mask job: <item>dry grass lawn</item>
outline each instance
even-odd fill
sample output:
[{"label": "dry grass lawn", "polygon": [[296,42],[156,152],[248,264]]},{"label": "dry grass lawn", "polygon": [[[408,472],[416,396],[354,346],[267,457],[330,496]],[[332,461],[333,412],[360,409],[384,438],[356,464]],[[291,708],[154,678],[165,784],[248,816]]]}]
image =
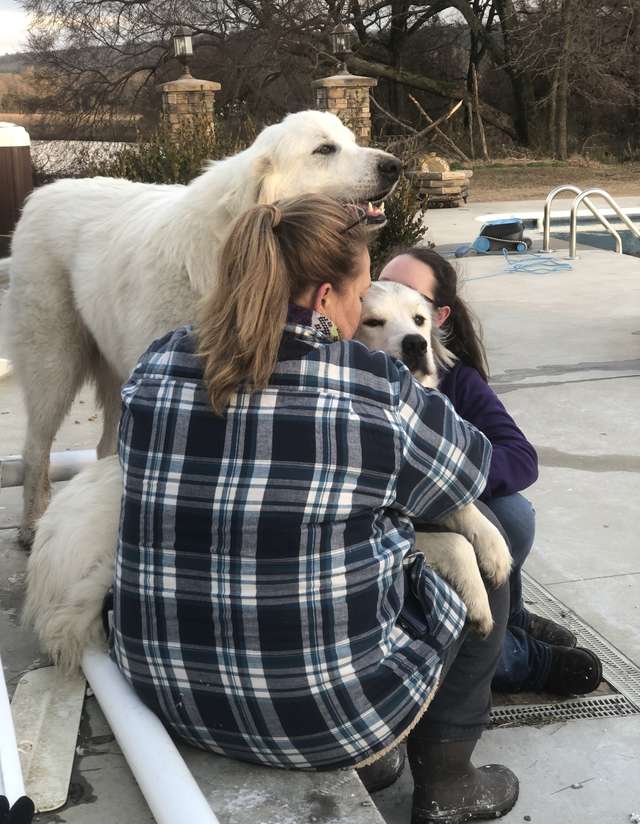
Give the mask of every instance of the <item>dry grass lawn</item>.
[{"label": "dry grass lawn", "polygon": [[474,173],[471,183],[471,196],[474,201],[489,201],[535,199],[544,199],[552,188],[563,183],[573,184],[583,188],[597,186],[605,189],[614,196],[640,195],[640,163],[611,164],[576,162],[533,161],[526,163],[519,161],[502,161],[487,165],[474,164]]}]

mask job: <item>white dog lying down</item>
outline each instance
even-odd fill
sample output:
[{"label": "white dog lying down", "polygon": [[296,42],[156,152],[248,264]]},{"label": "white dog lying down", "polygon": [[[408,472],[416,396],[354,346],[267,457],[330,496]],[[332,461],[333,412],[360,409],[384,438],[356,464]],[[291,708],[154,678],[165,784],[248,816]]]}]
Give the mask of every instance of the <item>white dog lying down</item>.
[{"label": "white dog lying down", "polygon": [[[58,665],[67,671],[78,667],[85,647],[105,644],[100,614],[103,599],[113,581],[122,490],[122,474],[116,456],[103,459],[77,476],[55,496],[39,523],[28,567],[27,592],[24,619],[33,625],[43,646]],[[487,595],[478,566],[491,586],[503,583],[509,574],[511,558],[499,531],[471,504],[444,520],[444,525],[458,534],[440,533],[418,534],[416,549],[424,553],[428,561],[455,589],[467,606],[470,621],[477,631],[486,636],[493,626]],[[382,348],[405,361],[423,384],[433,386],[436,381],[436,364],[452,364],[453,357],[432,333],[430,306],[417,292],[395,283],[378,283],[373,285],[364,302],[363,320],[357,336],[373,348]]]},{"label": "white dog lying down", "polygon": [[[400,162],[389,153],[356,145],[354,134],[333,114],[305,110],[265,129],[246,151],[211,165],[187,186],[146,184],[106,178],[61,180],[36,190],[29,198],[13,237],[9,290],[3,327],[7,328],[10,357],[24,393],[28,424],[24,455],[25,464],[24,503],[20,540],[29,545],[35,522],[45,510],[49,497],[48,464],[52,441],[79,388],[87,379],[95,382],[98,400],[104,409],[103,433],[97,448],[98,458],[114,453],[120,409],[119,390],[148,344],[168,331],[193,320],[197,298],[215,284],[218,251],[234,219],[251,206],[309,192],[326,194],[348,201],[377,204],[393,190],[401,170]],[[0,261],[0,284],[5,277],[8,261]],[[371,210],[374,219],[383,219],[376,208]]]}]

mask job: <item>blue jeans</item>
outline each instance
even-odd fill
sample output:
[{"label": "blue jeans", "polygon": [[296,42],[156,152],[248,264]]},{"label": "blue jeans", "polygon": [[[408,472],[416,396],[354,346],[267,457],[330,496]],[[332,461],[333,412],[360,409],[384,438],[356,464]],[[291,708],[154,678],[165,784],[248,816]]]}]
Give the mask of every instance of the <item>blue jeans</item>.
[{"label": "blue jeans", "polygon": [[551,661],[551,646],[530,637],[526,631],[528,616],[522,597],[521,569],[533,545],[535,533],[535,511],[531,503],[518,492],[507,496],[495,497],[485,501],[502,526],[510,546],[513,562],[510,578],[510,610],[508,624],[502,649],[492,684],[495,690],[501,692],[531,691],[536,692],[542,689],[549,673]]}]

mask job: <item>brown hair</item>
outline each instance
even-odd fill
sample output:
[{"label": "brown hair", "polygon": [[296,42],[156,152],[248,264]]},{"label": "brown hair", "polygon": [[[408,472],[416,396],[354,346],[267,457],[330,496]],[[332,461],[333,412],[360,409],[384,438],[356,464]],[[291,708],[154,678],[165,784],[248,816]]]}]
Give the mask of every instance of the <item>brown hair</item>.
[{"label": "brown hair", "polygon": [[359,254],[366,247],[367,235],[364,225],[354,220],[353,209],[327,196],[306,195],[279,201],[275,204],[254,207],[237,219],[222,249],[217,286],[201,303],[196,330],[199,354],[204,359],[204,378],[213,410],[217,414],[223,414],[233,393],[242,386],[251,390],[265,388],[275,367],[289,301],[294,301],[310,288],[328,282],[339,292],[344,282],[353,276]]},{"label": "brown hair", "polygon": [[458,275],[453,265],[438,253],[430,248],[416,246],[394,252],[393,258],[403,253],[408,255],[433,269],[436,282],[434,301],[436,307],[447,306],[451,307],[451,315],[443,326],[444,342],[449,350],[453,352],[461,361],[475,368],[487,382],[489,371],[487,356],[482,339],[482,328],[477,318],[465,302],[458,294]]}]

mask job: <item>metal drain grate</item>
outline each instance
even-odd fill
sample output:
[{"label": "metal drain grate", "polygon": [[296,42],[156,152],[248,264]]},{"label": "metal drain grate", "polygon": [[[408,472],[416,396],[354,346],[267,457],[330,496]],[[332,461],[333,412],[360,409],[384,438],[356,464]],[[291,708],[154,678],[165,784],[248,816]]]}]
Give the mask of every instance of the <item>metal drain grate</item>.
[{"label": "metal drain grate", "polygon": [[590,698],[574,698],[561,702],[544,704],[499,706],[492,709],[490,723],[490,728],[498,728],[527,725],[537,725],[577,719],[588,719],[608,717],[621,717],[635,714],[639,711],[622,695],[603,695]]},{"label": "metal drain grate", "polygon": [[535,613],[551,619],[567,627],[576,634],[579,644],[593,650],[602,660],[604,679],[621,694],[574,698],[554,704],[520,705],[494,707],[492,711],[490,725],[494,727],[524,724],[541,724],[573,719],[623,716],[640,713],[640,668],[539,583],[523,572],[523,596],[526,603]]}]

